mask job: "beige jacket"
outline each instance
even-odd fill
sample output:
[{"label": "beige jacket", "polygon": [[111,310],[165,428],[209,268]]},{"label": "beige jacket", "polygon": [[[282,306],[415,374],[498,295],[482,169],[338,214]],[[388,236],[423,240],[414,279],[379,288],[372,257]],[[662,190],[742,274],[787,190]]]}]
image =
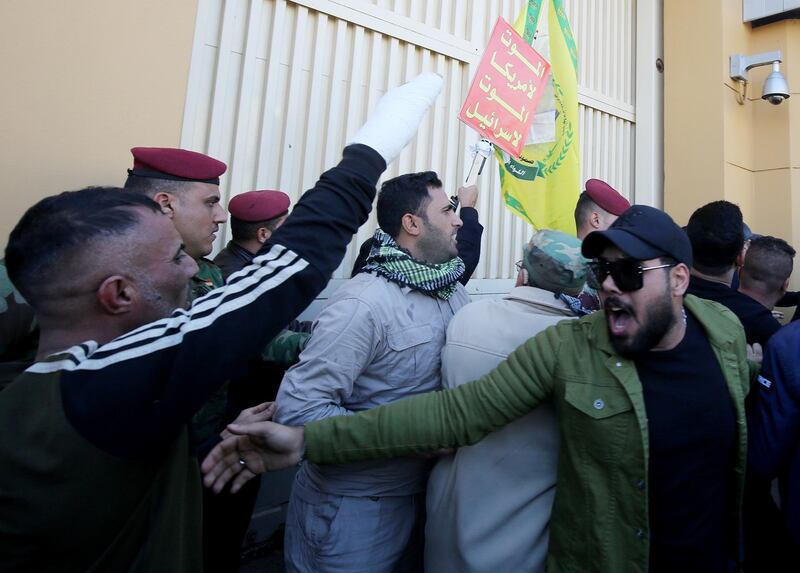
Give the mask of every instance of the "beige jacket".
[{"label": "beige jacket", "polygon": [[[456,571],[468,573],[512,571],[522,573],[543,572],[547,553],[549,517],[554,496],[559,442],[555,412],[551,405],[544,405],[474,445],[460,448],[455,455],[442,458],[437,464],[427,485],[426,571]],[[531,287],[518,287],[502,298],[477,301],[466,306],[455,315],[448,328],[446,344],[442,354],[443,387],[451,388],[478,378],[492,369],[523,342],[545,328],[573,315],[568,307],[548,291]]]}]

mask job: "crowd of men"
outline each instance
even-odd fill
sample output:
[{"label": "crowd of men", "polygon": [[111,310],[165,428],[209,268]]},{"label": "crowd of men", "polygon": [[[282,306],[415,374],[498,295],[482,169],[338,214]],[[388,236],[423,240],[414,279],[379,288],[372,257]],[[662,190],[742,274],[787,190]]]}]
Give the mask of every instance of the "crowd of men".
[{"label": "crowd of men", "polygon": [[[577,236],[541,228],[524,244],[515,287],[505,296],[471,301],[465,287],[479,262],[481,234],[475,187],[460,187],[452,197],[432,170],[385,180],[376,196],[378,231],[363,244],[352,274],[310,324],[296,319],[325,286],[372,208],[380,175],[408,143],[442,87],[440,76],[427,73],[387,93],[344,150],[342,159],[293,205],[283,192],[258,190],[236,196],[222,209],[219,186],[226,164],[187,150],[137,147],[123,187],[95,187],[53,195],[31,207],[9,235],[0,282],[0,571],[235,571],[263,472],[299,464],[289,501],[284,550],[286,569],[293,572],[495,571],[794,572],[800,562],[800,378],[800,321],[783,326],[776,307],[797,306],[800,296],[788,291],[795,250],[782,239],[752,234],[737,206],[724,200],[700,206],[682,229],[662,210],[630,203],[603,180],[589,179],[575,207]],[[233,238],[212,262],[209,258],[219,227],[229,221]]]}]

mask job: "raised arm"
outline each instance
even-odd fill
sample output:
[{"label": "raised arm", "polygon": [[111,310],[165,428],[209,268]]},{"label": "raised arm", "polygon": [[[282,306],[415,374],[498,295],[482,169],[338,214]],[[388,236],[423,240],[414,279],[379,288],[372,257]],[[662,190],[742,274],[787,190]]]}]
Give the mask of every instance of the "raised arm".
[{"label": "raised arm", "polygon": [[481,239],[483,231],[483,227],[479,221],[478,213],[476,209],[478,192],[477,186],[460,187],[457,193],[461,206],[460,214],[463,224],[456,234],[458,254],[465,264],[465,270],[459,281],[465,286],[478,266],[480,258]]},{"label": "raised arm", "polygon": [[[350,146],[338,166],[324,174],[317,186],[302,197],[286,225],[290,229],[255,257],[254,264],[233,275],[227,285],[195,301],[190,309],[176,311],[171,317],[146,325],[99,348],[83,345],[69,350],[60,360],[40,363],[30,369],[35,372],[62,371],[62,393],[66,413],[77,430],[93,443],[111,453],[126,457],[146,457],[167,445],[181,427],[219,384],[239,373],[248,358],[255,355],[324,288],[354,231],[367,219],[378,177],[386,165],[381,157],[366,146]],[[327,246],[323,249],[303,248],[305,257],[291,249],[298,241],[303,229]]]},{"label": "raised arm", "polygon": [[248,267],[230,277],[227,285],[195,301],[190,309],[177,311],[170,317],[141,327],[99,348],[92,342],[72,348],[51,361],[36,364],[30,371],[42,373],[57,372],[61,373],[63,406],[72,424],[87,440],[115,455],[136,458],[158,455],[213,390],[229,378],[238,374],[248,358],[258,355],[263,346],[304,309],[323,288],[341,260],[352,235],[365,222],[372,205],[379,176],[415,134],[418,123],[441,89],[441,78],[431,73],[386,93],[368,121],[354,137],[337,166],[323,174],[318,183],[301,198],[288,219]]}]

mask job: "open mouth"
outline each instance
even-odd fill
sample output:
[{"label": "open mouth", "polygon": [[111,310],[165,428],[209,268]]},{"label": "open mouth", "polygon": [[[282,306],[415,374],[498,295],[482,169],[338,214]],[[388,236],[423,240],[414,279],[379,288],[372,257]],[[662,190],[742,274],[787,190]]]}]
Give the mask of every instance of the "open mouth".
[{"label": "open mouth", "polygon": [[605,307],[610,330],[613,335],[620,335],[624,334],[630,324],[634,319],[632,311],[629,306],[625,305],[617,300],[607,300]]}]

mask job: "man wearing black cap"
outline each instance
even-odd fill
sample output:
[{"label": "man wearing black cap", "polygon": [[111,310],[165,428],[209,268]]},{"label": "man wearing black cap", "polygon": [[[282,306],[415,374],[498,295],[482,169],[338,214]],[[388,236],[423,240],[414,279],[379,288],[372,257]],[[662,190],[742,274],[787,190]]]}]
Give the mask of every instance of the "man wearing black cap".
[{"label": "man wearing black cap", "polygon": [[645,206],[632,206],[607,231],[591,233],[583,243],[583,255],[595,259],[591,266],[606,309],[577,321],[563,321],[524,343],[493,371],[477,381],[449,390],[415,397],[352,416],[332,418],[293,428],[267,422],[229,427],[234,435],[217,446],[203,464],[206,484],[218,488],[232,478],[235,489],[251,476],[239,470],[237,460],[244,456],[250,470],[263,471],[295,463],[302,457],[320,464],[353,462],[366,459],[417,454],[474,443],[546,401],[554,402],[559,415],[561,442],[556,494],[551,520],[548,570],[594,572],[643,571],[727,572],[730,558],[735,558],[736,536],[746,454],[744,399],[751,376],[744,335],[736,318],[719,304],[684,295],[688,284],[692,250],[684,233],[664,212]]}]

